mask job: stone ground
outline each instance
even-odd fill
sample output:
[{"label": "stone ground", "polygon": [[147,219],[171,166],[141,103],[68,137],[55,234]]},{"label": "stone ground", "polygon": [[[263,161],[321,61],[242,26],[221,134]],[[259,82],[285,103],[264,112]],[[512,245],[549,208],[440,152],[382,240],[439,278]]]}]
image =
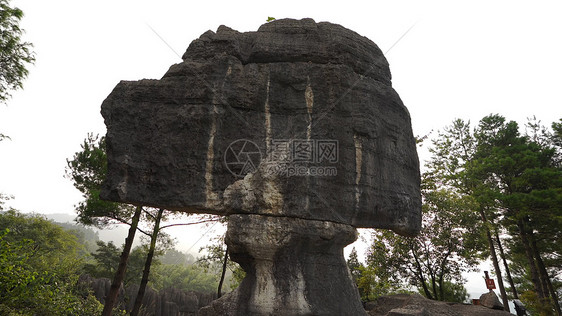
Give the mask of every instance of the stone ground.
[{"label": "stone ground", "polygon": [[366,309],[368,310],[368,315],[375,316],[404,316],[408,315],[431,316],[490,316],[513,315],[505,311],[499,310],[494,310],[481,306],[470,305],[457,303],[444,302],[429,300],[418,294],[406,295],[408,294],[399,294],[397,295],[385,296],[381,297],[374,302],[367,303]]}]

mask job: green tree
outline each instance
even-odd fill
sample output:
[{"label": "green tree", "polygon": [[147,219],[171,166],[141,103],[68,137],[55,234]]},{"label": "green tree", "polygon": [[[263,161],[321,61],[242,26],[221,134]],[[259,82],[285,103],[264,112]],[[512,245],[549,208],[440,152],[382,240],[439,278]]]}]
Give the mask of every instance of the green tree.
[{"label": "green tree", "polygon": [[0,213],[0,271],[0,314],[27,315],[96,315],[101,311],[101,304],[94,299],[89,293],[85,293],[76,286],[82,263],[82,258],[78,256],[79,245],[74,236],[55,224],[38,215],[25,215],[13,210]]},{"label": "green tree", "polygon": [[[159,224],[169,216],[173,215],[176,213],[160,209],[156,211],[152,209],[152,211],[148,210],[145,211],[145,215],[153,225],[145,261],[142,273],[142,277],[138,291],[131,314],[131,316],[136,316],[140,311],[145,291],[148,284],[153,258],[161,255],[167,250],[173,247],[173,242],[169,235],[163,232],[163,229],[175,226],[186,226],[215,221],[219,220],[215,217],[210,215],[210,219],[206,219],[199,217],[195,222],[169,224],[162,226]],[[157,249],[157,242],[159,245],[160,249]]]},{"label": "green tree", "polygon": [[[27,65],[35,61],[34,53],[32,51],[32,44],[27,42],[22,41],[21,37],[24,31],[19,27],[19,23],[23,16],[23,12],[18,8],[10,6],[9,0],[0,0],[0,94],[0,103],[4,103],[9,99],[11,95],[10,91],[18,89],[23,87],[23,81],[28,75]],[[6,137],[0,134],[0,141]]]},{"label": "green tree", "polygon": [[[125,285],[136,284],[140,284],[143,276],[143,272],[145,268],[146,259],[149,251],[149,245],[143,244],[143,245],[136,247],[131,251],[129,264],[124,282]],[[161,264],[158,258],[164,251],[160,249],[156,249],[152,260],[151,265],[155,267]],[[153,277],[157,278],[158,276]]]},{"label": "green tree", "polygon": [[392,281],[387,273],[387,271],[384,266],[375,266],[373,257],[378,254],[373,253],[373,247],[369,252],[369,256],[371,259],[371,265],[366,266],[358,260],[357,252],[355,248],[353,248],[347,261],[347,265],[350,271],[353,280],[358,288],[360,296],[363,301],[371,301],[378,297],[391,294],[400,290],[400,288],[397,283]]},{"label": "green tree", "polygon": [[[476,184],[466,172],[467,166],[473,161],[477,145],[477,140],[469,122],[458,119],[438,133],[438,137],[431,142],[433,146],[429,149],[433,157],[425,164],[428,169],[425,175],[434,183],[451,191],[460,196],[471,196],[476,202],[472,211],[480,217],[481,222],[480,229],[485,239],[474,243],[475,246],[486,242],[488,250],[480,252],[482,256],[491,258],[495,272],[498,277],[498,286],[505,308],[508,309],[507,297],[503,282],[503,277],[496,250],[496,246],[493,236],[493,231],[498,225],[495,221],[498,217],[494,208],[489,206],[491,198],[480,195],[478,199],[474,197]],[[513,287],[515,297],[518,295]],[[502,242],[498,237],[497,241]]]},{"label": "green tree", "polygon": [[[97,242],[98,247],[96,251],[91,254],[92,262],[84,264],[83,271],[92,276],[98,278],[112,278],[117,270],[120,262],[120,255],[122,252],[122,247],[117,247],[111,241],[106,243],[102,241]],[[149,247],[146,245],[141,245],[131,250],[129,258],[127,271],[123,281],[123,286],[126,287],[132,284],[140,283]],[[157,256],[164,252],[158,248],[155,252],[156,257]],[[157,260],[153,260],[153,264],[158,265],[161,263]]]},{"label": "green tree", "polygon": [[22,240],[28,240],[33,241],[29,251],[30,255],[28,262],[35,268],[39,270],[47,270],[51,267],[65,265],[73,265],[75,261],[79,261],[78,253],[82,246],[76,240],[75,236],[65,231],[59,226],[40,215],[26,215],[12,209],[0,214],[0,230],[10,229],[11,233],[4,238],[8,242],[16,242]]},{"label": "green tree", "polygon": [[160,258],[161,263],[165,265],[190,265],[194,263],[195,262],[195,258],[192,254],[182,252],[174,248],[167,250],[164,255]]},{"label": "green tree", "polygon": [[[444,283],[437,285],[438,292],[442,292],[443,296],[442,300],[448,302],[453,302],[464,303],[468,300],[469,296],[467,291],[463,284],[449,281],[442,282]],[[425,293],[419,288],[419,293],[425,296]],[[427,289],[433,286],[430,284],[426,284]]]},{"label": "green tree", "polygon": [[82,225],[77,225],[73,223],[69,223],[53,222],[61,227],[66,231],[74,235],[79,243],[85,248],[80,251],[80,254],[84,255],[88,255],[93,252],[97,249],[97,241],[99,241],[99,234],[90,227],[86,227]]},{"label": "green tree", "polygon": [[562,119],[560,119],[559,122],[553,122],[551,126],[552,130],[553,130],[552,134],[548,135],[550,139],[551,143],[557,150],[557,163],[559,164],[561,163],[561,159],[560,155],[562,154],[561,150],[562,146]]},{"label": "green tree", "polygon": [[0,212],[4,210],[4,206],[6,201],[10,200],[13,197],[2,193],[0,193]]},{"label": "green tree", "polygon": [[[160,222],[176,213],[160,209],[146,208],[141,206],[133,207],[129,205],[101,200],[100,195],[102,185],[107,173],[107,159],[105,138],[89,134],[81,146],[82,150],[76,153],[72,160],[67,160],[66,176],[72,180],[75,186],[84,195],[84,200],[78,204],[77,209],[79,222],[86,225],[94,225],[100,227],[118,223],[130,225],[129,232],[122,251],[119,265],[115,273],[110,292],[106,300],[106,305],[103,315],[111,315],[112,306],[115,304],[120,286],[125,277],[128,259],[134,238],[137,230],[150,238],[144,267],[137,297],[138,301],[132,313],[134,315],[138,312],[149,277],[152,259],[155,255],[157,240],[160,240],[160,244],[168,247],[171,241],[168,235],[162,232],[163,229],[174,226],[197,224],[217,220],[213,218],[187,223],[171,224],[160,227]],[[139,223],[142,219],[147,223],[152,223],[152,232],[147,232],[140,228]]]},{"label": "green tree", "polygon": [[[428,164],[428,174],[439,187],[446,188],[458,195],[473,198],[473,211],[481,217],[481,224],[476,226],[483,233],[489,249],[480,253],[491,258],[498,278],[498,286],[506,309],[508,308],[506,292],[503,283],[503,274],[499,265],[498,252],[514,297],[519,297],[516,285],[518,279],[520,291],[528,291],[526,285],[531,284],[536,296],[544,304],[551,304],[558,313],[556,286],[560,267],[556,262],[561,250],[559,244],[561,221],[561,162],[560,139],[561,123],[553,122],[551,131],[532,118],[526,125],[527,134],[521,135],[518,124],[499,115],[490,115],[483,118],[473,131],[470,124],[457,119],[433,141],[432,158]],[[525,268],[508,263],[508,256],[514,264],[525,262]],[[530,282],[519,282],[527,277]],[[515,271],[513,278],[510,269]]]},{"label": "green tree", "polygon": [[107,243],[101,241],[97,241],[97,249],[90,254],[92,258],[92,262],[84,264],[84,272],[94,277],[99,278],[103,277],[106,278],[112,278],[114,275],[119,263],[120,255],[121,250],[117,247],[111,241]]},{"label": "green tree", "polygon": [[[204,269],[205,272],[209,272],[217,275],[221,275],[220,279],[224,279],[226,270],[231,272],[230,286],[231,290],[236,289],[244,278],[245,276],[245,271],[241,268],[239,264],[229,259],[227,251],[227,247],[224,241],[225,235],[214,237],[214,242],[204,247],[200,248],[199,252],[205,251],[206,255],[202,256],[197,260],[197,264]],[[220,286],[219,286],[218,292],[222,291]],[[219,285],[223,285],[222,284],[219,279]]]},{"label": "green tree", "polygon": [[133,207],[129,205],[100,200],[101,187],[107,173],[107,163],[105,138],[89,134],[82,145],[82,150],[75,153],[72,160],[67,160],[66,176],[72,180],[74,185],[84,195],[84,201],[80,202],[77,207],[78,216],[77,220],[86,225],[94,225],[101,227],[116,223],[121,223],[131,225],[120,257],[120,261],[113,279],[110,291],[106,298],[103,315],[111,316],[127,268],[127,264],[134,239],[143,210],[142,206]]},{"label": "green tree", "polygon": [[548,141],[548,137],[543,137],[546,129],[531,121],[528,125],[532,133],[525,135],[520,135],[518,123],[512,121],[508,122],[501,115],[491,115],[482,119],[475,133],[477,145],[473,161],[467,165],[467,175],[474,181],[475,195],[478,199],[490,201],[490,205],[501,215],[501,223],[521,243],[527,263],[530,277],[537,296],[545,305],[549,305],[559,314],[561,313],[556,290],[553,285],[552,277],[544,260],[559,250],[558,241],[562,234],[562,169],[557,158],[556,144]]},{"label": "green tree", "polygon": [[154,218],[154,225],[152,234],[150,237],[150,246],[149,246],[142,275],[141,281],[131,314],[132,316],[136,316],[139,313],[147,284],[148,284],[148,280],[152,263],[156,248],[156,244],[160,231],[160,223],[162,219],[163,215],[164,209],[159,209],[156,216]]},{"label": "green tree", "polygon": [[391,253],[391,249],[398,251],[398,249],[393,249],[394,238],[401,238],[390,231],[378,230],[374,230],[372,234],[372,242],[367,252],[366,266],[359,267],[360,271],[360,276],[357,283],[361,297],[365,301],[371,301],[381,296],[399,293],[407,292],[401,284],[402,281],[398,271],[392,261],[398,258]]},{"label": "green tree", "polygon": [[168,288],[174,288],[189,291],[195,291],[205,293],[215,292],[218,285],[218,275],[205,272],[205,269],[195,264],[188,265],[176,264],[160,264],[153,269],[155,273],[158,277],[153,280],[152,285],[156,290],[160,290]]},{"label": "green tree", "polygon": [[354,246],[347,261],[346,262],[351,275],[353,280],[356,284],[361,276],[361,269],[363,266],[363,264],[359,262],[357,252],[355,248]]},{"label": "green tree", "polygon": [[4,239],[10,230],[6,228],[0,232],[0,307],[0,311],[12,310],[12,307],[16,307],[20,300],[24,300],[28,295],[27,290],[28,285],[35,279],[38,273],[30,270],[26,268],[29,258],[29,254],[24,251],[33,243],[29,240],[23,240],[20,242],[8,242]]},{"label": "green tree", "polygon": [[400,283],[401,279],[407,280],[429,299],[445,300],[455,296],[448,291],[461,287],[463,282],[462,273],[471,270],[476,264],[476,251],[473,247],[474,240],[480,237],[472,233],[478,220],[472,211],[474,201],[468,197],[457,194],[436,184],[433,177],[422,176],[423,212],[422,229],[419,235],[415,237],[405,237],[397,235],[389,231],[376,231],[373,235],[373,242],[367,258],[367,265],[373,269],[376,279],[380,280],[379,291],[391,288],[392,282]]},{"label": "green tree", "polygon": [[81,151],[75,153],[72,159],[67,159],[67,167],[65,172],[65,176],[72,181],[74,186],[82,193],[84,199],[76,205],[77,216],[77,222],[86,225],[92,225],[99,228],[104,228],[110,225],[117,224],[125,224],[130,225],[133,217],[136,214],[137,208],[125,204],[101,200],[99,195],[104,181],[107,174],[107,166],[106,145],[104,137],[95,136],[90,133],[81,145]]}]

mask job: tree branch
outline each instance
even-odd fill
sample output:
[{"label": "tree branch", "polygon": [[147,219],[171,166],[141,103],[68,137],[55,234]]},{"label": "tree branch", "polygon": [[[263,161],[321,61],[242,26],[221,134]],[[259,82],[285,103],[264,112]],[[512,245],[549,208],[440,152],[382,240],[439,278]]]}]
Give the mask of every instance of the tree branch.
[{"label": "tree branch", "polygon": [[144,213],[151,217],[152,217],[153,220],[156,220],[156,217],[146,210],[143,210]]},{"label": "tree branch", "polygon": [[143,230],[138,227],[137,226],[137,230],[147,236],[151,237],[152,235],[152,234]]},{"label": "tree branch", "polygon": [[199,224],[210,222],[216,222],[220,220],[218,219],[212,219],[210,220],[205,220],[197,222],[187,223],[170,224],[168,225],[163,226],[159,229],[161,230],[165,228],[176,226],[185,226]]}]

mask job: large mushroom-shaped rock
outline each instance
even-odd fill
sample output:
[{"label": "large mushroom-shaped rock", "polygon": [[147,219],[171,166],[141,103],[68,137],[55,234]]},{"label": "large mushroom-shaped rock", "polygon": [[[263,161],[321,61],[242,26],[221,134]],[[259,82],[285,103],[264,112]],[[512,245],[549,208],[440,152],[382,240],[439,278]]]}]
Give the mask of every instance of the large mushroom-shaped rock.
[{"label": "large mushroom-shaped rock", "polygon": [[202,311],[208,315],[305,315],[312,314],[355,315],[363,313],[357,290],[352,283],[343,258],[343,247],[356,239],[356,227],[386,228],[405,235],[415,235],[421,226],[421,207],[419,166],[409,113],[392,87],[388,64],[379,48],[368,39],[338,25],[315,22],[311,19],[296,20],[284,19],[265,24],[256,32],[240,33],[222,25],[216,33],[208,31],[188,47],[181,63],[172,66],[161,80],[123,81],[117,85],[101,106],[107,129],[108,177],[101,196],[110,200],[196,213],[210,213],[230,216],[227,241],[232,259],[240,263],[247,274],[239,290],[217,301]]}]

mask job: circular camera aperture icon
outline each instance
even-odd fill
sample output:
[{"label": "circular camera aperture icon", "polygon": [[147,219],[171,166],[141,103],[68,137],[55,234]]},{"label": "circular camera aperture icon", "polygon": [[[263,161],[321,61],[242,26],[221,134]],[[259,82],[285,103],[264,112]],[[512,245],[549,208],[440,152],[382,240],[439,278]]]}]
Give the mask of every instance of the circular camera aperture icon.
[{"label": "circular camera aperture icon", "polygon": [[258,146],[252,141],[244,139],[239,139],[230,144],[224,154],[224,161],[227,168],[232,174],[238,177],[243,177],[248,174],[256,171],[261,161],[261,152]]}]

